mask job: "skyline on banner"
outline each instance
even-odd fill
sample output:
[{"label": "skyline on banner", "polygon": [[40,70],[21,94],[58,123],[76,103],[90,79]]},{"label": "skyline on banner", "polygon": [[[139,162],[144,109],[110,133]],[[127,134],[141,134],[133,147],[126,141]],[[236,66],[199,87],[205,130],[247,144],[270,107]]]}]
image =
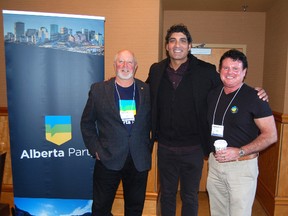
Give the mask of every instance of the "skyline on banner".
[{"label": "skyline on banner", "polygon": [[4,11],[5,17],[4,23],[5,27],[4,32],[4,41],[12,43],[20,43],[38,46],[40,47],[47,48],[59,49],[73,52],[77,52],[96,55],[104,55],[104,32],[99,23],[94,21],[96,20],[89,16],[85,20],[83,16],[72,16],[54,17],[49,13],[41,13],[25,12],[16,14],[11,11]]}]

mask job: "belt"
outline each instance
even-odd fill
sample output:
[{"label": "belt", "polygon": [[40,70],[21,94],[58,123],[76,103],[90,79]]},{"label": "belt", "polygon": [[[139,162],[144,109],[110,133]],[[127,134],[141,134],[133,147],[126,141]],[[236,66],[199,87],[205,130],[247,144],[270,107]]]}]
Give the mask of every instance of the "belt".
[{"label": "belt", "polygon": [[259,153],[254,153],[252,154],[243,156],[243,157],[238,158],[238,161],[242,161],[249,160],[253,159],[259,156]]}]

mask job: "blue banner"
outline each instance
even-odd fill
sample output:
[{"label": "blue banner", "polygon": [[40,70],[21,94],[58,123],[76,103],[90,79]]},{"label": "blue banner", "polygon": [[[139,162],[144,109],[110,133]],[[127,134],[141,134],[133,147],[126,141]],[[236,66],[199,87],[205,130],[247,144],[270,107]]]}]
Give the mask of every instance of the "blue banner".
[{"label": "blue banner", "polygon": [[3,10],[5,48],[8,106],[11,153],[15,211],[18,216],[24,212],[34,215],[82,215],[91,213],[92,185],[92,177],[94,162],[84,145],[80,130],[80,118],[88,96],[88,92],[91,84],[104,79],[104,18],[100,17],[60,14],[14,11]]}]

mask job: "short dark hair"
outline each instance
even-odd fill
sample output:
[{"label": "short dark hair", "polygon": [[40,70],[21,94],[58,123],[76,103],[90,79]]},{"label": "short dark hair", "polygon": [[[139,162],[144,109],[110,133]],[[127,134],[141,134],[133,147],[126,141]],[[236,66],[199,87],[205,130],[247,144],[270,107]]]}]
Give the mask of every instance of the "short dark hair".
[{"label": "short dark hair", "polygon": [[222,63],[224,59],[229,58],[233,59],[234,61],[238,60],[242,62],[243,66],[243,69],[248,69],[248,63],[247,58],[244,53],[240,51],[235,49],[231,49],[231,50],[225,52],[220,59],[219,66],[219,71],[222,67]]},{"label": "short dark hair", "polygon": [[192,38],[188,29],[185,25],[181,24],[177,24],[172,26],[167,30],[167,33],[165,39],[165,43],[168,44],[169,42],[169,40],[172,34],[176,32],[180,32],[184,34],[187,38],[189,44],[192,43]]}]

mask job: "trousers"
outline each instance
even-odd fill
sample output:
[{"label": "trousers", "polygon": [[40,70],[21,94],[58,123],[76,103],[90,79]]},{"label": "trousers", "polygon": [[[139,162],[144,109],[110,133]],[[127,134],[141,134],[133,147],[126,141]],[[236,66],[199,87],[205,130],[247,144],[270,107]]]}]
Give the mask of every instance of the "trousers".
[{"label": "trousers", "polygon": [[143,210],[145,199],[148,171],[139,172],[135,167],[132,159],[129,154],[126,161],[124,166],[121,170],[117,171],[107,169],[98,159],[95,163],[93,178],[93,193],[92,216],[110,216],[112,215],[111,211],[115,196],[119,185],[122,180],[124,199],[124,216],[141,216]]},{"label": "trousers", "polygon": [[236,161],[224,163],[220,163],[215,160],[213,153],[210,153],[208,162],[209,166],[208,176],[207,181],[207,189],[209,196],[210,210],[211,216],[248,216],[252,214],[252,208],[255,196],[257,184],[258,172],[258,159],[257,157],[253,159],[240,161]]},{"label": "trousers", "polygon": [[171,149],[158,145],[158,165],[160,181],[160,194],[161,216],[176,216],[176,196],[178,189],[178,183],[180,183],[180,195],[182,203],[181,216],[198,216],[198,198],[199,186],[202,173],[203,164],[204,162],[203,157],[203,152],[201,147],[192,149],[180,148]]}]

